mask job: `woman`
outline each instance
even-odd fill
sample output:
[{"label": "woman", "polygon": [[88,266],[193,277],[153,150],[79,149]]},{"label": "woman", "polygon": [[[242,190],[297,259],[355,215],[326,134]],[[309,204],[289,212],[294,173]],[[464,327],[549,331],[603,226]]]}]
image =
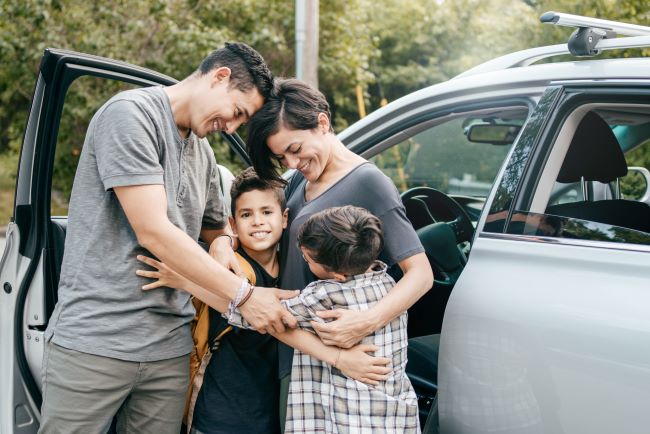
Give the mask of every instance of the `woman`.
[{"label": "woman", "polygon": [[[384,248],[379,258],[390,265],[398,264],[403,272],[403,277],[385,298],[370,310],[361,312],[339,309],[320,313],[321,318],[334,320],[326,324],[313,324],[324,344],[349,348],[371,333],[381,328],[405,311],[432,287],[433,281],[431,268],[418,237],[407,218],[398,192],[390,179],[371,163],[347,149],[332,131],[329,105],[322,94],[298,79],[277,80],[275,90],[262,108],[254,115],[249,124],[248,151],[256,171],[261,178],[283,182],[276,169],[278,165],[297,170],[285,190],[289,212],[289,225],[282,238],[280,263],[282,267],[280,287],[286,289],[301,289],[316,279],[311,273],[297,246],[297,237],[300,226],[312,214],[333,206],[353,205],[365,208],[381,219],[385,232]],[[280,374],[283,385],[283,402],[286,398],[293,350],[285,345],[280,351]]]}]

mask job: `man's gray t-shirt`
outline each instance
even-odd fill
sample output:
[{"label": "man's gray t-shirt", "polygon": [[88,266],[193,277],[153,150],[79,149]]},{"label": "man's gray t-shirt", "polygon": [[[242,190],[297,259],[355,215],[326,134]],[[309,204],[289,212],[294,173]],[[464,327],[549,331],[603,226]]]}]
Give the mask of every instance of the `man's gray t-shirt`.
[{"label": "man's gray t-shirt", "polygon": [[144,292],[141,288],[152,280],[136,276],[135,271],[147,267],[135,259],[138,254],[152,255],[140,245],[112,189],[119,186],[159,184],[164,186],[167,199],[167,215],[170,221],[197,241],[202,228],[223,228],[227,217],[220,188],[220,179],[214,155],[207,141],[192,134],[186,139],[181,138],[174,120],[169,100],[161,86],[123,92],[110,99],[94,116],[89,125],[74,182],[70,201],[66,241],[58,292],[58,300],[46,333],[46,338],[63,347],[87,353],[130,361],[140,362],[162,360],[188,354],[193,346],[189,324],[195,312],[187,292],[164,287]]},{"label": "man's gray t-shirt", "polygon": [[[300,226],[312,215],[330,207],[353,205],[367,209],[382,221],[384,236],[384,247],[379,258],[390,266],[425,250],[406,215],[399,193],[390,179],[374,165],[370,163],[365,163],[356,167],[322,194],[307,203],[304,198],[306,179],[297,171],[285,191],[289,213],[288,229],[284,231],[281,243],[281,266],[280,289],[302,289],[317,279],[311,272],[298,247],[297,242]],[[293,353],[292,348],[280,343],[279,352],[279,376],[283,377],[290,373]]]}]

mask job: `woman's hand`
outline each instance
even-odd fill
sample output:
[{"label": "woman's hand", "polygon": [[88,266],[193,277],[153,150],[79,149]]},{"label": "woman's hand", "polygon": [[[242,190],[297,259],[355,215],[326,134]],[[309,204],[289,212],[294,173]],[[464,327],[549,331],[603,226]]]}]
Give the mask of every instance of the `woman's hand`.
[{"label": "woman's hand", "polygon": [[[239,265],[239,263],[233,249],[237,246],[238,241],[236,237],[232,236],[217,236],[211,244],[209,249],[209,253],[216,261],[236,274],[242,277],[242,271]],[[233,245],[231,245],[231,240],[233,240]]]},{"label": "woman's hand", "polygon": [[153,279],[158,279],[154,282],[146,285],[141,288],[144,290],[149,290],[161,287],[167,287],[179,289],[186,289],[191,282],[187,279],[174,271],[163,263],[152,258],[141,255],[137,255],[137,259],[142,262],[152,267],[157,269],[157,271],[141,270],[136,270],[136,274],[140,276]]},{"label": "woman's hand", "polygon": [[341,350],[336,366],[340,370],[347,376],[351,378],[369,385],[377,385],[380,381],[384,381],[389,378],[392,369],[387,366],[391,360],[388,358],[370,356],[368,353],[372,353],[380,349],[378,346],[362,344],[349,349]]},{"label": "woman's hand", "polygon": [[317,315],[324,319],[334,319],[334,321],[325,323],[311,322],[312,326],[324,344],[336,346],[342,348],[349,348],[358,343],[365,337],[374,332],[376,328],[371,314],[369,314],[370,310],[362,311],[356,311],[344,309],[335,309],[331,310],[318,311]]}]

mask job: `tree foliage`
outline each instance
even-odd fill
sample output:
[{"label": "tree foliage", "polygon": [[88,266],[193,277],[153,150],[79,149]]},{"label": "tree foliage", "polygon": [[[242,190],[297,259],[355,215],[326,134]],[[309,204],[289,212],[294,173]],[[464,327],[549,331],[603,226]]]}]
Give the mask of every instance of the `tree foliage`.
[{"label": "tree foliage", "polygon": [[[554,10],[650,25],[650,7],[646,0],[422,0],[320,0],[319,84],[332,106],[334,127],[338,132],[359,118],[354,87],[363,86],[367,112],[377,109],[384,99],[391,101],[420,88],[445,80],[488,59],[520,49],[566,41],[571,30],[540,25],[538,18],[543,11]],[[0,0],[0,156],[18,154],[40,58],[45,47],[58,47],[121,60],[153,69],[180,79],[191,73],[205,55],[228,40],[239,40],[250,44],[261,52],[277,76],[292,76],[294,72],[294,1],[290,0],[210,0],[115,0],[111,2],[81,2],[74,0]],[[56,186],[65,194],[73,174],[87,121],[97,107],[119,88],[90,80],[73,85],[68,98],[75,103],[67,106],[64,115],[73,120],[60,131],[65,147],[58,153],[55,170],[61,180]],[[219,160],[233,163],[232,155],[222,148],[216,148]],[[649,164],[646,151],[635,163]]]}]

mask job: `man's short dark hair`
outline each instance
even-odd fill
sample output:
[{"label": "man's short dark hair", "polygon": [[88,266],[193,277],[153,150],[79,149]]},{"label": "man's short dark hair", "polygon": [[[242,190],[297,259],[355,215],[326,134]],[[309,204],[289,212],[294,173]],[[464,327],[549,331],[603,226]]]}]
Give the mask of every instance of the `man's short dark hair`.
[{"label": "man's short dark hair", "polygon": [[266,101],[273,87],[273,76],[261,55],[255,50],[246,44],[242,43],[230,43],[226,42],[224,47],[213,51],[202,61],[197,71],[200,75],[204,75],[217,68],[222,67],[227,67],[231,70],[230,85],[235,87],[242,92],[247,92],[255,86]]},{"label": "man's short dark hair", "polygon": [[279,183],[262,179],[258,176],[253,168],[249,167],[241,172],[238,176],[235,177],[231,185],[231,189],[230,193],[231,197],[231,215],[235,218],[236,204],[237,199],[244,193],[252,191],[270,191],[274,193],[282,211],[284,211],[286,207],[286,200],[283,188]]},{"label": "man's short dark hair", "polygon": [[378,257],[383,248],[383,236],[381,220],[363,208],[348,205],[341,207],[332,207],[312,215],[300,228],[298,238],[299,246],[309,251],[313,260],[324,267],[329,271],[349,275],[364,274]]}]

